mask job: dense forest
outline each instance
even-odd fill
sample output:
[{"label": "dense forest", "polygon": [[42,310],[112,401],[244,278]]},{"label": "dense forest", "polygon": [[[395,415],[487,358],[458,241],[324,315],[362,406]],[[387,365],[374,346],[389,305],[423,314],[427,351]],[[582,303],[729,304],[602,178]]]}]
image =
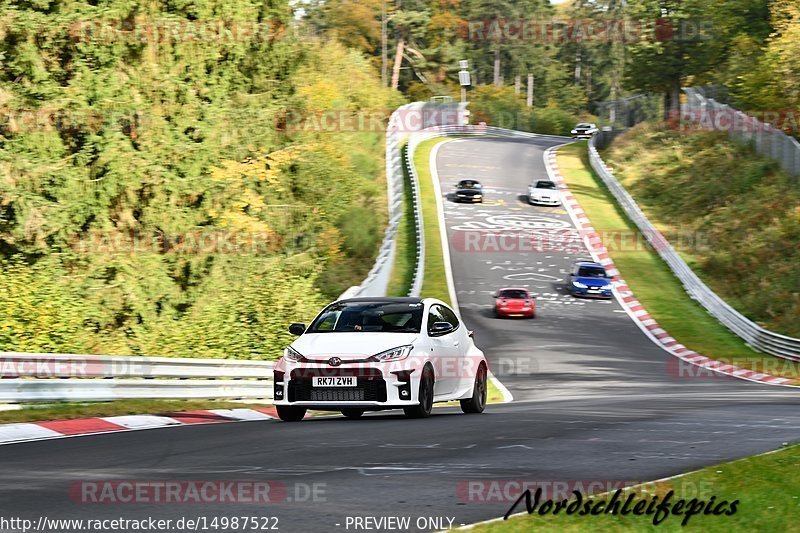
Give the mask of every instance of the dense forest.
[{"label": "dense forest", "polygon": [[[549,128],[561,118],[557,111],[577,115],[601,112],[601,103],[643,93],[661,95],[665,116],[676,110],[682,85],[717,85],[725,88],[736,105],[748,110],[800,109],[800,4],[793,0],[572,0],[553,4],[545,0],[406,0],[399,2],[376,0],[312,0],[305,4],[306,18],[315,33],[332,32],[350,46],[369,56],[385,81],[417,100],[437,93],[458,97],[458,60],[469,60],[473,81],[469,99],[476,117],[507,121],[517,127]],[[532,80],[532,107],[526,107],[529,75]],[[537,123],[535,114],[546,110],[551,114]]]},{"label": "dense forest", "polygon": [[[381,128],[323,129],[297,126],[296,117],[321,117],[327,112],[370,112],[386,117],[399,104],[445,94],[459,98],[459,60],[469,61],[472,120],[546,133],[564,133],[579,119],[601,114],[603,102],[642,93],[657,94],[667,114],[679,104],[680,85],[720,85],[734,104],[748,110],[799,109],[800,101],[800,8],[795,0],[573,0],[553,5],[546,0],[303,0],[163,0],[0,0],[0,350],[259,358],[274,358],[287,340],[286,320],[308,318],[322,303],[362,280],[372,263],[386,222],[383,140]],[[509,31],[528,23],[546,28],[526,35]],[[620,20],[634,28],[623,39],[617,30]]]},{"label": "dense forest", "polygon": [[93,353],[272,358],[286,342],[285,321],[310,318],[323,302],[364,278],[379,244],[386,213],[382,134],[378,131],[331,133],[282,128],[287,111],[315,113],[328,109],[389,109],[402,103],[402,97],[382,87],[367,58],[327,37],[300,38],[292,27],[293,13],[285,2],[238,1],[190,2],[77,2],[65,1],[18,2],[4,7],[0,32],[0,105],[4,110],[0,131],[0,345],[3,349]]}]

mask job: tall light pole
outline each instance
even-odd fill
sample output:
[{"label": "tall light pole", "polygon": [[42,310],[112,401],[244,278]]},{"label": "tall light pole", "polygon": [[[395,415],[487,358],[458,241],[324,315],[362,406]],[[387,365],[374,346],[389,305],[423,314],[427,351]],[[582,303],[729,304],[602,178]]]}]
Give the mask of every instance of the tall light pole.
[{"label": "tall light pole", "polygon": [[461,102],[464,103],[466,102],[466,91],[467,87],[471,85],[470,71],[469,73],[468,68],[468,60],[459,60],[460,70],[458,74],[461,87]]},{"label": "tall light pole", "polygon": [[381,7],[381,83],[383,87],[388,87],[388,33],[387,0],[382,0]]}]

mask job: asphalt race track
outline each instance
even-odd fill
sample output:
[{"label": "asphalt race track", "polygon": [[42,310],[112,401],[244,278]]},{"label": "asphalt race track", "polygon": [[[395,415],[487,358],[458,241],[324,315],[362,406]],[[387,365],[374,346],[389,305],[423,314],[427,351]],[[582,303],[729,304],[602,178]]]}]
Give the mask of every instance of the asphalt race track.
[{"label": "asphalt race track", "polygon": [[[587,255],[580,250],[504,251],[466,249],[458,233],[478,229],[570,229],[572,222],[561,208],[531,207],[523,200],[528,182],[545,176],[542,153],[558,141],[482,139],[448,141],[438,151],[437,168],[445,195],[460,178],[477,178],[487,189],[485,205],[458,205],[444,199],[454,278],[461,314],[489,358],[492,369],[516,397],[513,403],[489,406],[484,415],[462,415],[458,409],[441,408],[428,420],[407,420],[398,412],[374,414],[355,421],[334,416],[290,424],[276,421],[181,427],[0,446],[0,496],[5,514],[28,518],[173,518],[207,516],[276,516],[282,531],[346,531],[346,517],[411,516],[414,530],[416,517],[451,517],[455,526],[503,515],[511,503],[471,501],[463,486],[468,480],[652,480],[779,447],[800,437],[800,391],[731,379],[678,376],[669,355],[650,342],[615,302],[571,299],[562,288],[569,263]],[[89,480],[270,480],[285,488],[290,501],[272,504],[92,504],[76,502],[69,494],[75,483]],[[505,286],[525,286],[538,295],[536,320],[502,320],[493,318],[491,292]],[[317,483],[317,501],[308,501],[307,492]],[[435,522],[419,529],[437,529]]]}]

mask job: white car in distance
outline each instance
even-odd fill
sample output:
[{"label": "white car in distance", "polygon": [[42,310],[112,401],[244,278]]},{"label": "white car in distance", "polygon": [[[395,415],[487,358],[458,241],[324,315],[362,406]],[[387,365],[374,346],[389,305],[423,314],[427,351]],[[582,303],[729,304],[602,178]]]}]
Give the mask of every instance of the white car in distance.
[{"label": "white car in distance", "polygon": [[347,418],[357,418],[367,411],[402,408],[408,417],[421,418],[430,416],[433,403],[459,400],[464,413],[481,413],[486,405],[488,366],[483,352],[475,346],[470,332],[450,307],[437,299],[370,297],[339,300],[325,307],[308,327],[300,323],[293,323],[288,330],[299,337],[288,347],[274,368],[274,401],[279,417],[285,421],[298,421],[304,418],[308,409],[342,412]]},{"label": "white car in distance", "polygon": [[561,205],[561,194],[556,183],[549,180],[538,180],[528,186],[528,203],[533,205],[556,206]]},{"label": "white car in distance", "polygon": [[599,132],[598,127],[593,123],[578,123],[575,127],[571,132],[572,137],[578,139],[583,138],[587,139],[592,137]]}]

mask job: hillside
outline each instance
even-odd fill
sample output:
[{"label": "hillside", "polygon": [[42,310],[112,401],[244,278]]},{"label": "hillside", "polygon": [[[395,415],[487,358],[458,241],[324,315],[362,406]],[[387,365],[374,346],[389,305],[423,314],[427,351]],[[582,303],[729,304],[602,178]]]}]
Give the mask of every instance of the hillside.
[{"label": "hillside", "polygon": [[751,148],[729,141],[725,133],[681,132],[659,125],[640,125],[615,140],[602,156],[655,224],[663,229],[670,242],[690,260],[693,267],[710,287],[743,314],[772,330],[796,337],[800,335],[800,278],[797,274],[800,258],[800,184],[780,170],[777,164],[756,154]]}]

